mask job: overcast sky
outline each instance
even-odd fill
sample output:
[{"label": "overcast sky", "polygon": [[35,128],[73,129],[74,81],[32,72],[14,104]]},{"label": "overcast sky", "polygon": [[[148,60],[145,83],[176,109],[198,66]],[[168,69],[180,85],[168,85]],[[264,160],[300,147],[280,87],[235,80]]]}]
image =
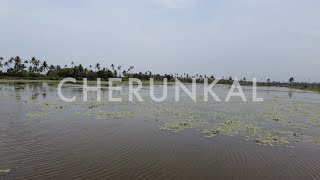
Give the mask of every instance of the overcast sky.
[{"label": "overcast sky", "polygon": [[53,64],[69,65],[72,61],[86,65],[98,63],[109,68],[111,63],[125,67],[133,65],[136,72],[150,70],[155,73],[167,73],[212,74],[218,77],[231,75],[240,78],[271,78],[271,80],[286,80],[292,75],[298,80],[320,81],[320,0],[314,0],[108,0],[0,0],[0,56],[7,58],[18,55],[25,59],[29,59],[33,56]]}]

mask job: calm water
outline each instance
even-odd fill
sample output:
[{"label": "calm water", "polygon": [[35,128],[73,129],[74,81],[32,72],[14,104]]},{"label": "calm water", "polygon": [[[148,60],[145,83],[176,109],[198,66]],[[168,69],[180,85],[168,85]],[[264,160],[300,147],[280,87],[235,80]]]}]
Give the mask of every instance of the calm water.
[{"label": "calm water", "polygon": [[[165,102],[158,103],[152,102],[149,97],[149,88],[145,87],[140,91],[145,102],[128,102],[126,92],[128,86],[123,86],[124,92],[113,95],[123,98],[123,102],[108,102],[108,88],[103,89],[102,103],[96,102],[94,92],[90,94],[88,102],[83,102],[81,86],[68,86],[63,89],[63,93],[67,96],[77,95],[77,101],[72,103],[64,103],[57,97],[56,84],[38,83],[2,83],[0,87],[0,169],[11,169],[10,173],[0,178],[13,179],[196,179],[298,179],[320,179],[320,94],[311,92],[281,88],[264,87],[259,89],[258,96],[263,97],[265,101],[260,103],[251,102],[251,92],[250,87],[244,87],[249,102],[243,102],[238,98],[232,98],[231,102],[216,102],[212,99],[208,102],[203,102],[202,87],[198,87],[198,100],[195,104],[184,92],[179,103],[174,102],[174,87],[169,87],[168,98]],[[221,85],[214,89],[222,100],[226,97],[229,87]],[[162,86],[157,86],[156,91],[158,95],[162,93]]]}]

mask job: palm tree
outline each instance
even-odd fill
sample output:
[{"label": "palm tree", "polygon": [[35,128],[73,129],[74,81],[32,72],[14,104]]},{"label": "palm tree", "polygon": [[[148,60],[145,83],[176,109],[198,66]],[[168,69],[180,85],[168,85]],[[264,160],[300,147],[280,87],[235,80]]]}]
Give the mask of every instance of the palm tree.
[{"label": "palm tree", "polygon": [[294,78],[292,76],[289,80],[290,83],[294,82]]},{"label": "palm tree", "polygon": [[3,57],[0,57],[0,61],[1,73],[3,69],[2,69],[4,64],[2,64],[3,59],[4,61]]},{"label": "palm tree", "polygon": [[111,64],[111,67],[113,71],[114,69],[114,64]]},{"label": "palm tree", "polygon": [[39,66],[41,67],[37,68],[37,72],[40,73],[44,72],[44,70],[43,66]]},{"label": "palm tree", "polygon": [[270,83],[270,79],[268,77],[267,82]]},{"label": "palm tree", "polygon": [[119,75],[120,78],[121,76],[121,66],[119,65],[117,69],[118,69]]},{"label": "palm tree", "polygon": [[47,71],[49,68],[49,67],[46,61],[43,61],[42,65],[41,66],[41,67],[43,71]]},{"label": "palm tree", "polygon": [[71,64],[72,69],[75,63],[72,61]]},{"label": "palm tree", "polygon": [[18,56],[17,56],[13,59],[14,61],[14,71],[17,72],[22,71],[20,70],[24,69],[24,67],[21,62],[22,62],[21,58]]},{"label": "palm tree", "polygon": [[127,71],[124,70],[122,73],[122,74],[124,78],[127,74]]},{"label": "palm tree", "polygon": [[[34,66],[32,67],[35,67],[37,60],[35,57],[32,57],[30,61],[28,62]],[[34,71],[34,68],[30,68],[29,67],[29,71],[31,69],[31,71]],[[31,66],[30,65],[30,67],[31,67]]]},{"label": "palm tree", "polygon": [[8,69],[14,61],[14,58],[12,56],[8,61]]},{"label": "palm tree", "polygon": [[100,72],[101,67],[99,63],[98,62],[95,66],[95,68],[99,70]]},{"label": "palm tree", "polygon": [[117,71],[115,69],[113,73],[115,78],[116,76],[117,78]]},{"label": "palm tree", "polygon": [[49,68],[49,70],[54,70],[56,67],[54,65],[50,65]]},{"label": "palm tree", "polygon": [[34,63],[36,60],[35,56],[34,58],[33,56],[29,62],[32,64],[34,64]]},{"label": "palm tree", "polygon": [[[40,60],[38,60],[34,57],[32,57],[32,59],[28,62],[31,64],[32,64],[31,72],[38,72],[41,70],[39,69],[38,68],[39,64],[40,66]],[[29,69],[30,71],[30,68]]]},{"label": "palm tree", "polygon": [[24,63],[27,68],[28,62],[28,60],[26,60],[22,63]]},{"label": "palm tree", "polygon": [[[37,60],[35,64],[35,69],[34,67],[35,71],[39,72],[38,73],[43,71],[43,67],[42,69],[40,65],[41,64],[41,61],[39,60]],[[39,67],[40,66],[40,69]]]},{"label": "palm tree", "polygon": [[7,72],[9,65],[8,61],[7,60],[4,64],[5,67],[7,67],[6,70]]},{"label": "palm tree", "polygon": [[131,72],[134,68],[134,66],[130,66],[127,71],[127,73]]}]

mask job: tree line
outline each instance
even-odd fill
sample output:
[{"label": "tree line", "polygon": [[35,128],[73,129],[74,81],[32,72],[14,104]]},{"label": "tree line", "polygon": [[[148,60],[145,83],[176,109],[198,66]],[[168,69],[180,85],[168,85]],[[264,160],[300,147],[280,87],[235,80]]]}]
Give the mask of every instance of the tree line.
[{"label": "tree line", "polygon": [[[188,73],[178,74],[180,73],[168,74],[155,74],[150,71],[142,72],[134,72],[134,66],[130,66],[126,69],[119,65],[117,66],[111,63],[110,67],[104,67],[99,63],[85,67],[81,64],[76,64],[75,62],[71,62],[70,65],[55,65],[49,64],[46,60],[42,61],[34,57],[28,60],[24,60],[19,56],[15,56],[17,57],[12,57],[7,60],[0,56],[0,76],[5,77],[12,77],[23,78],[36,79],[40,78],[47,79],[60,79],[68,77],[72,77],[77,79],[81,79],[86,78],[90,80],[95,80],[96,78],[100,78],[106,80],[109,78],[122,78],[125,80],[129,78],[137,78],[141,80],[148,80],[153,77],[156,80],[162,80],[167,77],[168,81],[172,81],[177,77],[180,81],[187,82],[191,82],[195,78],[198,82],[202,82],[205,78],[209,79],[209,82],[215,80],[214,75],[200,75],[202,74],[189,75]],[[222,83],[229,84],[233,82],[233,78],[231,76],[228,78],[222,77],[219,83],[224,84]],[[268,78],[265,83],[262,83],[262,85],[276,85],[281,83],[272,81]],[[241,84],[252,83],[245,78],[239,80]],[[292,77],[287,81],[290,83],[294,83],[294,78]]]},{"label": "tree line", "polygon": [[42,61],[34,57],[28,60],[24,60],[19,56],[15,56],[17,57],[12,57],[5,61],[4,58],[0,57],[0,76],[5,77],[35,78],[62,79],[60,78],[72,77],[77,79],[88,78],[89,80],[93,80],[97,78],[107,79],[110,78],[123,78],[124,80],[130,78],[137,78],[143,80],[148,80],[153,77],[156,80],[162,80],[167,77],[168,81],[172,81],[176,78],[178,78],[182,81],[192,82],[192,78],[196,78],[198,82],[199,81],[203,81],[204,78],[207,78],[211,80],[215,79],[213,75],[209,77],[206,75],[201,75],[197,74],[192,76],[186,73],[181,74],[177,73],[171,74],[155,74],[150,71],[142,72],[134,72],[134,66],[130,66],[124,70],[121,65],[117,66],[113,64],[110,65],[110,67],[104,67],[99,63],[85,67],[81,64],[76,64],[75,62],[71,62],[70,65],[54,65],[50,64],[46,61]]}]

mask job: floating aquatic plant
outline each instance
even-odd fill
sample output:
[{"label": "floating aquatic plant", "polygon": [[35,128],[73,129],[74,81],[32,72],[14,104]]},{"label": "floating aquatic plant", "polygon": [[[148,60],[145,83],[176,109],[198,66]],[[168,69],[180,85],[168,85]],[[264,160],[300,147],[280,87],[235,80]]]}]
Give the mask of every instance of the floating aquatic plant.
[{"label": "floating aquatic plant", "polygon": [[180,121],[168,122],[164,124],[164,125],[160,127],[160,129],[167,130],[175,132],[179,132],[185,129],[192,128],[200,125],[205,122],[198,120],[193,120],[191,121]]},{"label": "floating aquatic plant", "polygon": [[242,124],[240,122],[236,121],[226,121],[218,124],[214,126],[216,127],[212,129],[207,129],[203,131],[204,135],[205,133],[207,137],[210,137],[218,135],[223,135],[232,136],[239,133],[243,128]]},{"label": "floating aquatic plant", "polygon": [[48,112],[36,111],[32,111],[34,112],[30,112],[25,115],[29,117],[31,118],[42,117],[48,116],[50,114]]},{"label": "floating aquatic plant", "polygon": [[320,126],[320,120],[316,119],[313,119],[309,122],[313,125]]},{"label": "floating aquatic plant", "polygon": [[274,134],[266,133],[268,134],[263,134],[256,138],[256,143],[264,145],[268,145],[273,146],[276,144],[290,144],[290,143],[287,139],[286,137],[281,137],[273,135]]},{"label": "floating aquatic plant", "polygon": [[0,169],[0,174],[7,174],[11,172],[11,169]]}]

